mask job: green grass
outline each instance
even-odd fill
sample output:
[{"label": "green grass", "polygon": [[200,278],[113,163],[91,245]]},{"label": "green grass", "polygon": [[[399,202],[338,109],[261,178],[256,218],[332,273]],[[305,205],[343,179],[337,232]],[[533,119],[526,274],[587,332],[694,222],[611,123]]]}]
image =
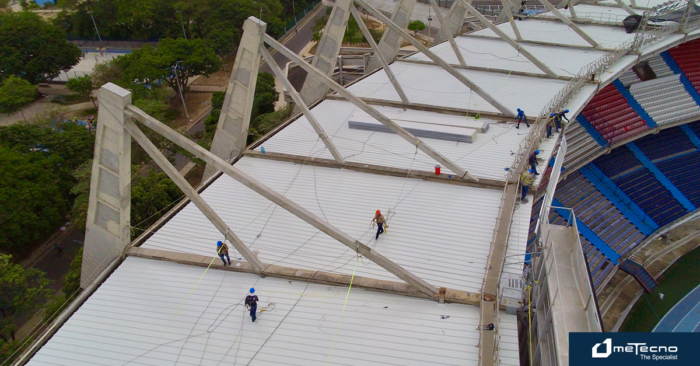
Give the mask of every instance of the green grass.
[{"label": "green grass", "polygon": [[[620,329],[620,332],[651,332],[660,319],[680,300],[700,283],[700,247],[682,257],[663,274],[659,280],[659,285],[654,290],[653,294],[644,293],[637,302],[631,311]],[[659,299],[659,293],[664,293],[664,300]]]}]

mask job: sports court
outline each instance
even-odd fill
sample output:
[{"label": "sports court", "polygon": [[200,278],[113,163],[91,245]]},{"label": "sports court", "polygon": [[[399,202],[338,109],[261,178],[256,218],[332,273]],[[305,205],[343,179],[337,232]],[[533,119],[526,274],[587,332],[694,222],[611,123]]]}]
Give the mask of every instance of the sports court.
[{"label": "sports court", "polygon": [[661,320],[654,329],[653,332],[700,332],[700,285],[698,285],[675,305]]}]

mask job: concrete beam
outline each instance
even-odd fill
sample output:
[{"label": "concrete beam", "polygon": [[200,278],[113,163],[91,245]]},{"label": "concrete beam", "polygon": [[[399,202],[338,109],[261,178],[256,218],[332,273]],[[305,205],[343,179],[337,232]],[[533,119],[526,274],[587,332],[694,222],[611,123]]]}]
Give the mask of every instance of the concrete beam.
[{"label": "concrete beam", "polygon": [[[336,0],[323,33],[317,47],[317,51],[312,60],[311,64],[326,75],[332,75],[336,66],[342,42],[348,22],[352,0]],[[301,89],[301,95],[304,102],[308,105],[323,97],[328,91],[329,87],[324,83],[322,79],[314,75],[308,74]]]},{"label": "concrete beam", "polygon": [[521,41],[523,40],[519,31],[516,24],[511,11],[510,4],[508,0],[501,0],[501,1],[503,8],[502,8],[504,13],[507,17],[509,22],[510,23],[516,37],[517,41]]},{"label": "concrete beam", "polygon": [[471,176],[466,171],[433,149],[391,120],[348,91],[326,75],[317,70],[312,66],[306,63],[297,55],[282,45],[273,38],[265,34],[264,38],[265,42],[292,61],[304,69],[310,74],[314,74],[324,79],[327,84],[340,95],[364,111],[398,135],[456,174],[461,178],[467,178],[477,181],[479,180]]},{"label": "concrete beam", "polygon": [[478,183],[466,180],[461,180],[446,173],[442,173],[438,176],[433,172],[396,168],[356,162],[347,162],[344,164],[339,164],[333,160],[314,157],[310,157],[266,151],[264,154],[259,151],[253,150],[245,150],[242,155],[256,158],[290,162],[321,167],[351,170],[366,173],[399,177],[404,178],[411,178],[457,185],[501,190],[502,191],[505,185],[505,181],[501,181],[481,178]]},{"label": "concrete beam", "polygon": [[[482,288],[481,319],[480,342],[479,357],[481,366],[490,366],[496,364],[495,359],[496,336],[498,329],[497,321],[499,308],[498,301],[498,289],[504,263],[511,227],[512,220],[518,192],[518,184],[509,184],[504,192],[500,214],[497,220],[497,227],[487,264],[484,282]],[[490,323],[494,325],[494,330],[487,330],[483,327],[489,327]]]},{"label": "concrete beam", "polygon": [[[464,22],[467,12],[462,3],[458,1],[454,1],[447,16],[445,19],[446,25],[442,25],[437,35],[434,40],[433,45],[440,43],[448,39],[447,35],[457,36]],[[468,0],[468,4],[472,2],[472,0]]]},{"label": "concrete beam", "polygon": [[409,103],[408,99],[383,55],[379,50],[377,45],[375,42],[356,8],[353,5],[350,9],[352,14],[359,26],[359,27],[374,53],[374,57],[380,62],[383,69],[392,85],[404,103]]},{"label": "concrete beam", "polygon": [[[463,57],[459,48],[454,39],[453,35],[449,32],[444,32],[444,35],[450,44],[461,66],[466,67],[467,65]],[[441,29],[448,26],[448,24],[444,18],[435,0],[430,0],[430,4],[432,8],[435,12],[439,22],[441,26]]]},{"label": "concrete beam", "polygon": [[491,95],[484,91],[483,89],[472,82],[465,76],[453,68],[442,59],[427,48],[421,43],[411,36],[405,31],[392,22],[380,12],[372,8],[363,0],[355,0],[365,9],[378,19],[386,24],[391,29],[397,32],[406,40],[414,46],[421,52],[436,63],[450,74],[472,90],[481,97],[488,103],[507,116],[515,117],[514,113],[494,99]]},{"label": "concrete beam", "polygon": [[289,93],[296,105],[302,112],[312,126],[314,130],[339,164],[343,164],[346,162],[335,145],[330,140],[318,121],[309,109],[306,104],[279,67],[271,55],[267,50],[262,43],[259,46],[261,54],[270,67],[277,79],[282,83],[284,87]]},{"label": "concrete beam", "polygon": [[[406,29],[410,21],[410,16],[417,0],[399,0],[391,17],[391,21],[396,25],[398,29],[386,29],[383,34],[378,45],[378,49],[385,61],[389,63],[393,62],[397,55],[400,47],[402,38],[400,30]],[[381,61],[375,57],[371,58],[367,69],[367,73],[371,72],[381,67]],[[362,8],[369,12],[375,9],[363,2]]]},{"label": "concrete beam", "polygon": [[602,47],[594,40],[584,32],[573,22],[556,9],[548,0],[537,0],[546,7],[548,11],[552,12],[556,17],[566,24],[573,30],[582,38],[592,46],[598,49],[602,49]]},{"label": "concrete beam", "polygon": [[[231,161],[239,155],[245,148],[247,144],[248,132],[260,60],[259,45],[262,41],[262,35],[265,34],[266,24],[251,16],[244,22],[243,33],[229,81],[224,102],[211,147],[212,153],[225,160]],[[202,180],[206,180],[217,171],[212,166],[206,166]]]},{"label": "concrete beam", "polygon": [[[266,277],[272,277],[298,281],[302,281],[320,284],[346,287],[350,285],[351,276],[334,273],[274,265],[267,265],[262,273]],[[160,260],[203,267],[207,267],[212,261],[213,257],[151,249],[132,247],[125,253],[129,256]],[[351,286],[388,293],[421,298],[430,298],[430,297],[410,286],[401,282],[374,279],[360,276],[355,276]],[[444,302],[451,303],[479,306],[481,301],[481,294],[447,288],[445,294]],[[246,261],[238,261],[233,259],[230,266],[224,266],[217,263],[211,267],[220,270],[245,273],[254,273],[253,268]]]},{"label": "concrete beam", "polygon": [[98,115],[93,164],[92,169],[81,275],[81,287],[85,288],[115,259],[119,257],[130,242],[131,174],[131,137],[124,129],[124,109],[131,104],[131,93],[109,82],[98,90],[98,100],[100,104],[100,111]]},{"label": "concrete beam", "polygon": [[577,19],[577,16],[574,7],[573,1],[571,0],[565,0],[565,6],[568,5],[568,8],[571,14],[571,18],[573,19]]},{"label": "concrete beam", "polygon": [[[566,81],[572,80],[572,77],[566,76],[557,76],[551,77],[547,75],[539,73],[526,72],[513,70],[509,70],[489,68],[485,67],[473,66],[461,67],[463,66],[451,64],[452,68],[458,69],[473,70],[506,74],[549,79],[556,79]],[[434,62],[430,61],[411,59],[400,59],[395,61],[395,65],[397,63],[403,62],[420,64],[433,65],[437,66]]]},{"label": "concrete beam", "polygon": [[541,70],[549,77],[556,77],[557,75],[528,51],[510,38],[502,31],[475,9],[465,1],[461,0],[466,9],[481,22],[500,37],[504,41],[520,53]]},{"label": "concrete beam", "polygon": [[435,287],[385,257],[366,245],[358,241],[334,226],[327,222],[246,174],[226,161],[222,159],[155,119],[147,115],[138,114],[139,109],[133,106],[128,106],[126,112],[131,112],[132,116],[157,133],[188,151],[197,157],[214,166],[225,174],[289,212],[356,252],[364,256],[378,265],[411,285],[431,298],[436,298],[438,294]]},{"label": "concrete beam", "polygon": [[[250,264],[256,273],[260,274],[264,266],[262,262],[258,259],[248,247],[229,227],[223,220],[186,180],[159,150],[134,123],[130,121],[126,121],[125,128],[154,161],[197,207],[205,216],[217,229]],[[140,116],[136,118],[143,118],[148,115],[142,111],[137,111],[131,110],[130,112]]]},{"label": "concrete beam", "polygon": [[[637,15],[637,13],[633,10],[626,4],[620,0],[615,0],[618,5],[631,15]],[[632,2],[632,3],[634,7],[634,2]],[[631,0],[633,1],[635,0]],[[572,5],[571,7],[573,7]]]}]

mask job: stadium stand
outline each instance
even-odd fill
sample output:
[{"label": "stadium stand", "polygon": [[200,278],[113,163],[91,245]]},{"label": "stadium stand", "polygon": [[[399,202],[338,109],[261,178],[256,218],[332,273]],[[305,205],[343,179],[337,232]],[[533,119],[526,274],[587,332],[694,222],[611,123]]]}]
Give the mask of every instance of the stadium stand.
[{"label": "stadium stand", "polygon": [[622,140],[646,130],[649,128],[646,121],[629,105],[627,100],[615,85],[611,84],[602,89],[591,101],[584,109],[581,114],[600,135],[608,142],[613,143]]},{"label": "stadium stand", "polygon": [[679,46],[669,50],[668,52],[680,69],[685,75],[696,90],[700,93],[700,58],[697,57],[700,53],[700,40],[694,40],[689,42],[681,44]]},{"label": "stadium stand", "polygon": [[673,75],[672,75],[648,81],[637,83],[630,86],[630,93],[641,106],[652,118],[659,125],[663,125],[681,121],[697,117],[700,117],[700,108],[686,90],[680,80],[681,75]]}]

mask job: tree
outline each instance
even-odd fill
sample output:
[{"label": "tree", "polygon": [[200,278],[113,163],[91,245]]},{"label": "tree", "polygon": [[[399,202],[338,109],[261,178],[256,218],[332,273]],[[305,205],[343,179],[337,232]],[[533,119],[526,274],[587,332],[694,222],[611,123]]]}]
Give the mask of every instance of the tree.
[{"label": "tree", "polygon": [[12,75],[20,76],[33,84],[50,81],[59,75],[60,71],[67,71],[79,62],[82,53],[77,46],[67,41],[65,32],[59,28],[49,23],[36,14],[29,12],[6,12],[0,14],[0,75],[0,81]]},{"label": "tree", "polygon": [[21,109],[36,99],[37,94],[36,87],[25,80],[13,75],[0,84],[0,113],[10,115],[18,111],[22,114],[23,119],[27,120]]},{"label": "tree", "polygon": [[21,265],[12,263],[10,255],[0,254],[0,317],[0,338],[5,342],[10,342],[15,340],[15,329],[16,331],[15,319],[22,316],[32,313],[43,306],[44,300],[52,293],[48,286],[52,282],[47,279],[42,271],[32,268],[24,269]]},{"label": "tree", "polygon": [[59,179],[52,169],[52,160],[41,151],[27,152],[19,152],[0,146],[0,206],[0,251],[26,252],[30,249],[25,246],[48,231],[57,227],[62,221],[64,211],[66,207],[66,200],[58,187]]},{"label": "tree", "polygon": [[73,176],[76,182],[69,192],[75,197],[70,214],[71,219],[75,227],[82,231],[85,230],[89,200],[89,194],[91,177],[91,173],[93,163],[92,159],[85,161],[85,162],[73,171]]},{"label": "tree", "polygon": [[164,82],[177,91],[181,89],[184,93],[187,89],[189,78],[199,75],[207,76],[217,71],[221,65],[221,60],[208,45],[205,41],[194,39],[188,40],[181,38],[177,39],[164,39],[159,42],[157,49],[147,45],[127,55],[120,57],[119,62],[123,69],[127,80],[136,80],[135,84],[147,85],[152,86]]},{"label": "tree", "polygon": [[69,90],[79,95],[84,98],[89,98],[92,102],[95,107],[97,107],[96,103],[92,97],[92,91],[95,90],[92,77],[90,75],[86,75],[70,79],[67,83],[66,86]]},{"label": "tree", "polygon": [[75,185],[74,170],[92,157],[95,136],[82,126],[69,123],[52,125],[47,122],[34,124],[22,123],[0,128],[0,228],[0,251],[20,254],[28,252],[33,249],[27,245],[61,225],[72,201],[71,188]]},{"label": "tree", "polygon": [[414,36],[416,36],[418,31],[421,31],[425,29],[425,24],[420,20],[414,20],[409,23],[407,29],[412,31],[414,32]]},{"label": "tree", "polygon": [[156,221],[166,213],[165,208],[183,195],[174,182],[168,178],[166,174],[161,172],[157,172],[150,170],[147,176],[135,176],[132,182],[131,203],[131,220],[137,227],[142,229],[146,228]]}]

